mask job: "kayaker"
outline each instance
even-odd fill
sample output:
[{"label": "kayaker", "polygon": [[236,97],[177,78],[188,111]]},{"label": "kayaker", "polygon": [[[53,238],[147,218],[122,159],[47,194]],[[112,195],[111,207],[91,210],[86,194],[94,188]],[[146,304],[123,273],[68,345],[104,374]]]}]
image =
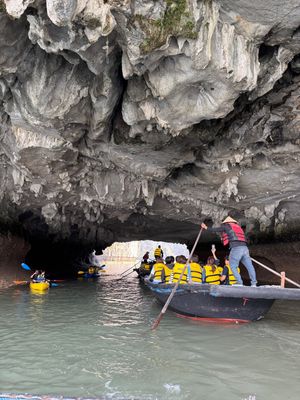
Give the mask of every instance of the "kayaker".
[{"label": "kayaker", "polygon": [[251,286],[256,286],[257,282],[256,277],[256,273],[251,260],[244,232],[243,230],[236,220],[229,216],[223,220],[221,226],[217,227],[210,227],[208,228],[206,224],[202,223],[201,227],[209,231],[221,234],[221,238],[224,246],[229,245],[230,250],[229,257],[229,263],[233,274],[236,280],[238,285],[243,285],[243,282],[241,276],[238,271],[239,262],[242,262],[248,271],[251,282]]},{"label": "kayaker", "polygon": [[31,276],[32,277],[30,277],[33,282],[42,282],[46,280],[45,277],[45,271],[40,270],[36,270]]},{"label": "kayaker", "polygon": [[36,281],[37,281],[37,278],[39,274],[39,270],[35,270],[35,272],[30,276],[31,280]]},{"label": "kayaker", "polygon": [[90,275],[94,275],[95,273],[95,268],[92,266],[91,265],[88,269],[88,274]]},{"label": "kayaker", "polygon": [[162,250],[160,245],[157,245],[159,246],[155,249],[154,254],[154,258],[157,259],[157,257],[163,258],[163,250]]}]

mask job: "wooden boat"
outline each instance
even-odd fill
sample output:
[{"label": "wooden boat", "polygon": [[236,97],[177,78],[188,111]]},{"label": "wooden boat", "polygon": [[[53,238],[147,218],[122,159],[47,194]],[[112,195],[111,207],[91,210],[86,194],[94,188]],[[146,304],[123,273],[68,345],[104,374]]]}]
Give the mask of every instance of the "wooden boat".
[{"label": "wooden boat", "polygon": [[35,291],[39,291],[40,292],[45,291],[50,287],[50,283],[47,281],[43,281],[39,282],[30,282],[30,289]]},{"label": "wooden boat", "polygon": [[[238,286],[217,285],[203,284],[180,284],[170,303],[169,308],[173,311],[182,316],[189,317],[195,319],[214,319],[244,322],[259,320],[264,317],[271,307],[276,299],[287,300],[300,300],[300,289],[288,289],[275,286],[262,286],[258,287]],[[154,295],[160,302],[164,304],[169,296],[175,284],[155,284],[146,279],[143,281],[151,290]]]}]

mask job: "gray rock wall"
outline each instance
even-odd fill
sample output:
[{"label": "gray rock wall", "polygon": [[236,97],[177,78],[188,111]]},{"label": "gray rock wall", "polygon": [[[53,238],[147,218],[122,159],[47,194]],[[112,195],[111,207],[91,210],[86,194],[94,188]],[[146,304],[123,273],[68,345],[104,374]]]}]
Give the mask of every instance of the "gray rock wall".
[{"label": "gray rock wall", "polygon": [[245,221],[248,234],[261,240],[275,237],[284,240],[298,238],[300,229],[299,196],[300,192],[299,147],[299,47],[300,1],[254,0],[197,1],[193,0],[140,1],[96,0],[1,0],[0,5],[0,206],[2,218],[7,222],[20,223],[31,238],[58,241],[63,240],[79,242],[83,246],[104,245],[116,240],[153,238],[159,240],[192,241],[198,229],[199,222],[208,217],[217,224],[228,212]]},{"label": "gray rock wall", "polygon": [[18,236],[14,235],[4,235],[0,234],[0,289],[6,288],[12,285],[24,282],[29,280],[30,273],[21,268],[21,262],[24,262],[24,259],[27,253],[30,249],[30,245],[22,238]]}]

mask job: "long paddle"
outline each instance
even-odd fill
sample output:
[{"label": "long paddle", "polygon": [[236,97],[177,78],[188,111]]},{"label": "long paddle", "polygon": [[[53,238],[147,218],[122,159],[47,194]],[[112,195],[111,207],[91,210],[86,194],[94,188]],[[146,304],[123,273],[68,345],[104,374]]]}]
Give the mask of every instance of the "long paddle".
[{"label": "long paddle", "polygon": [[[276,275],[280,277],[281,277],[281,274],[274,270],[251,257],[252,262],[253,261],[264,268]],[[300,289],[300,284],[299,284],[292,280],[286,277],[285,276],[285,280],[289,282],[297,287],[299,287]]]},{"label": "long paddle", "polygon": [[21,263],[21,267],[26,270],[29,271],[31,271],[31,269],[27,264],[23,263]]},{"label": "long paddle", "polygon": [[137,264],[141,262],[139,260],[138,262],[126,270],[124,271],[120,274],[121,276],[137,265]]},{"label": "long paddle", "polygon": [[[26,264],[25,263],[21,263],[21,267],[26,270],[29,271],[31,271],[31,268]],[[54,287],[60,286],[56,283],[52,283],[50,280],[50,285]]]},{"label": "long paddle", "polygon": [[121,280],[127,276],[128,276],[133,272],[135,272],[133,270],[131,271],[125,275],[124,275],[121,277],[115,280],[117,281]]},{"label": "long paddle", "polygon": [[203,230],[203,228],[201,228],[199,232],[191,252],[187,261],[182,271],[178,280],[172,290],[167,300],[158,317],[150,328],[153,330],[157,328],[167,309],[169,304],[171,301],[176,291],[181,280],[186,269],[188,264],[189,264],[194,252],[201,235]]}]

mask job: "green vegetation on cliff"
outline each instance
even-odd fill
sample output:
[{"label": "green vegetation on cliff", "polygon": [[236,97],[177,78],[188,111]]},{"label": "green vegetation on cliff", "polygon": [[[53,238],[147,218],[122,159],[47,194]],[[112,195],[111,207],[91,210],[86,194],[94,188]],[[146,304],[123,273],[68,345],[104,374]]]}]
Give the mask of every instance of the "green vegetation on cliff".
[{"label": "green vegetation on cliff", "polygon": [[6,8],[5,4],[3,0],[0,0],[0,12],[6,12]]},{"label": "green vegetation on cliff", "polygon": [[194,22],[188,8],[187,0],[166,0],[166,8],[163,17],[157,20],[149,19],[141,15],[135,15],[135,22],[136,20],[146,35],[146,38],[140,47],[143,52],[147,53],[163,45],[169,36],[180,36],[192,39],[196,39],[197,35]]}]

